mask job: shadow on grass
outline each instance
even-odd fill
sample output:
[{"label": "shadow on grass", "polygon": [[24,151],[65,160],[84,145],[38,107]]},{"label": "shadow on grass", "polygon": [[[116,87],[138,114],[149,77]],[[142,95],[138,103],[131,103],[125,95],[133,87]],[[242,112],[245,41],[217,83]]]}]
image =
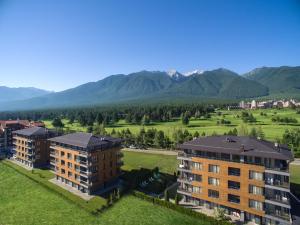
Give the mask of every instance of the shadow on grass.
[{"label": "shadow on grass", "polygon": [[177,178],[176,174],[172,175],[165,173],[159,172],[159,168],[151,169],[142,168],[140,169],[136,169],[129,171],[122,171],[124,172],[121,177],[124,181],[126,184],[127,188],[133,190],[137,190],[146,194],[154,196],[158,196],[162,194],[166,188],[175,182],[176,182]]}]

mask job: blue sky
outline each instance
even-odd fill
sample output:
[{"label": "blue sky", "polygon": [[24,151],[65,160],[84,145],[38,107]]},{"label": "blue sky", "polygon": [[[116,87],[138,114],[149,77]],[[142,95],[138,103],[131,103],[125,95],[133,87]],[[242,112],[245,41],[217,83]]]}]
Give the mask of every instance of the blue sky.
[{"label": "blue sky", "polygon": [[254,68],[263,66],[300,65],[300,2],[295,0],[269,1],[242,0],[238,1],[224,0],[213,1],[189,0],[178,1],[174,0],[100,0],[96,1],[86,0],[67,1],[63,0],[0,0],[0,84],[12,87],[25,86],[31,86],[58,91],[73,87],[91,81],[96,81],[112,74],[136,72],[142,70],[164,70],[175,69],[181,72],[185,72],[197,69],[209,70],[221,67],[227,68],[240,73],[244,73]]}]

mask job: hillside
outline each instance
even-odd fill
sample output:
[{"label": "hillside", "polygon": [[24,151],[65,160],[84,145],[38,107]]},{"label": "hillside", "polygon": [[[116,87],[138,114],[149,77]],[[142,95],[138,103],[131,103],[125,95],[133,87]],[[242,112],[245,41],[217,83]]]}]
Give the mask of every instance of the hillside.
[{"label": "hillside", "polygon": [[294,67],[283,66],[281,67],[264,67],[255,69],[250,72],[245,74],[244,76],[249,79],[256,81],[268,87],[271,95],[277,95],[288,96],[290,95],[295,96],[300,95],[300,66]]},{"label": "hillside", "polygon": [[110,76],[100,81],[87,83],[80,86],[57,93],[53,93],[43,96],[21,101],[14,101],[0,105],[0,110],[30,109],[43,108],[62,107],[86,105],[99,104],[105,104],[129,101],[137,100],[142,101],[154,101],[158,102],[162,100],[166,101],[170,100],[191,99],[215,98],[222,99],[236,99],[263,96],[268,94],[268,89],[264,86],[254,81],[244,78],[233,72],[226,69],[216,69],[218,70],[207,71],[200,73],[196,73],[185,76],[177,72],[171,74],[166,72],[154,71],[143,71],[126,75],[120,74]]},{"label": "hillside", "polygon": [[32,98],[48,94],[51,92],[31,87],[26,87],[12,88],[4,86],[0,86],[0,103],[14,101],[19,100],[23,100]]}]

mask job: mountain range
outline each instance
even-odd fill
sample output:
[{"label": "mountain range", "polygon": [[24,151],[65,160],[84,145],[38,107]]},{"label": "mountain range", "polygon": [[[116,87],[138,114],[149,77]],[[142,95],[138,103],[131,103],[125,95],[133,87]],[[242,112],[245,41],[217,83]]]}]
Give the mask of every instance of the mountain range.
[{"label": "mountain range", "polygon": [[[0,110],[23,110],[43,108],[64,107],[68,107],[88,105],[109,104],[133,101],[138,101],[142,102],[149,101],[153,102],[168,101],[175,101],[181,99],[187,101],[191,100],[220,99],[238,99],[281,96],[290,97],[300,97],[300,67],[292,67],[285,66],[281,67],[264,67],[255,69],[245,74],[240,75],[234,72],[224,68],[208,71],[195,71],[184,74],[174,70],[168,72],[158,71],[142,71],[126,75],[122,74],[112,75],[95,82],[90,82],[64,91],[53,93],[42,93],[38,96],[30,96],[20,93],[23,99],[11,99],[0,104]],[[5,92],[0,92],[4,99],[8,99]]]},{"label": "mountain range", "polygon": [[48,91],[31,87],[27,87],[11,88],[4,86],[0,86],[0,103],[27,99],[42,96],[50,93],[50,91]]}]

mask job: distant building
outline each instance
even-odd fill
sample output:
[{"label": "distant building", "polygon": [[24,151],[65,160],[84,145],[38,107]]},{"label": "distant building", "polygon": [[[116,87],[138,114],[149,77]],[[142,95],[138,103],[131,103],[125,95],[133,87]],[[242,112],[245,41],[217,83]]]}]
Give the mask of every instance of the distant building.
[{"label": "distant building", "polygon": [[24,120],[1,120],[0,123],[0,155],[3,154],[11,153],[11,151],[13,147],[13,131],[14,131],[31,127],[35,127],[36,126],[41,127],[45,127],[44,123],[43,122],[39,122]]},{"label": "distant building", "polygon": [[32,167],[41,167],[50,165],[50,149],[49,147],[50,143],[47,139],[54,136],[54,133],[45,128],[41,127],[30,127],[32,128],[20,129],[22,130],[13,131],[13,139],[14,147],[13,156],[15,160],[22,163],[27,166]]},{"label": "distant building", "polygon": [[121,148],[121,139],[103,136],[96,136],[90,133],[74,133],[49,139],[51,142],[50,163],[52,168],[55,172],[56,180],[69,185],[75,189],[79,190],[82,192],[90,194],[100,189],[108,187],[115,184],[121,172],[121,166],[123,166]]},{"label": "distant building", "polygon": [[212,209],[219,207],[224,208],[227,214],[236,216],[243,224],[252,221],[258,224],[281,224],[286,225],[291,224],[290,182],[289,164],[293,159],[293,154],[286,146],[249,137],[227,136],[211,136],[188,141],[178,146],[181,151],[178,155],[180,162],[178,170],[179,174],[178,181],[180,184],[177,192],[183,196],[184,204],[191,204],[197,206],[203,206]]},{"label": "distant building", "polygon": [[254,100],[252,100],[251,103],[251,109],[256,109],[257,107],[257,102]]}]

